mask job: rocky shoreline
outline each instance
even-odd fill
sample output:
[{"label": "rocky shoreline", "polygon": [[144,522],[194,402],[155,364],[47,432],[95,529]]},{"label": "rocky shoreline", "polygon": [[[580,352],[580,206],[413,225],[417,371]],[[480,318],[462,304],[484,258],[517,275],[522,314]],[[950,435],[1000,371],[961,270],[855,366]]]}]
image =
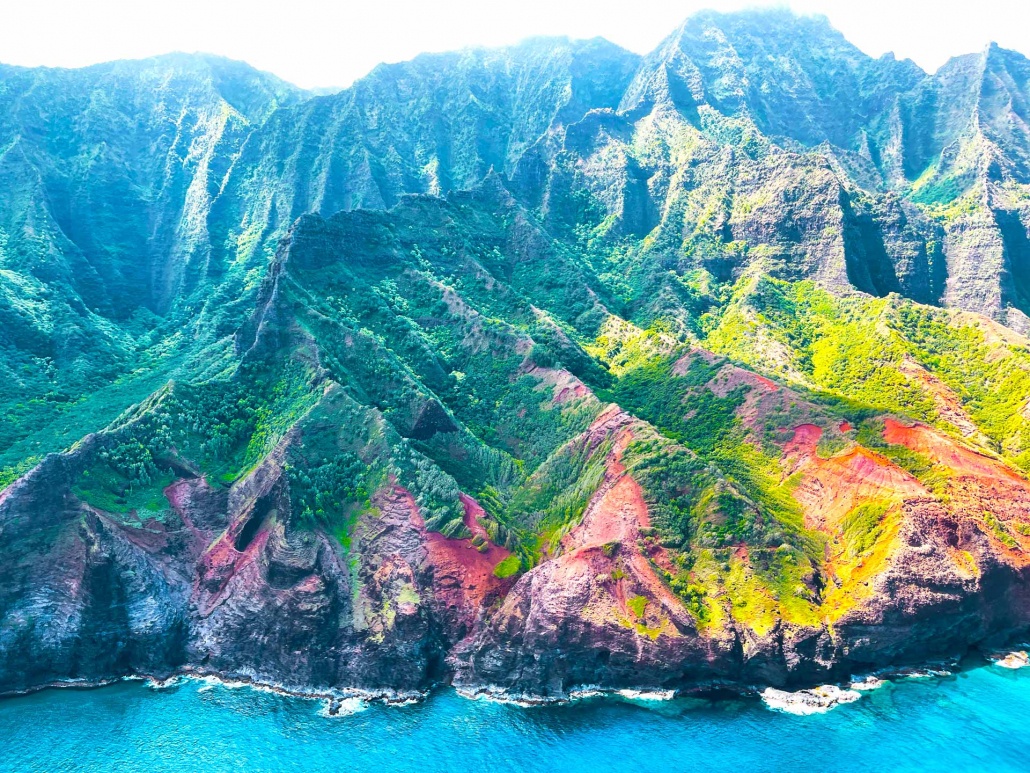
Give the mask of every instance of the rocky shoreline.
[{"label": "rocky shoreline", "polygon": [[[347,543],[295,523],[285,456],[298,437],[345,419],[332,389],[326,403],[247,475],[226,490],[201,477],[177,479],[162,492],[170,507],[164,521],[127,522],[83,502],[66,485],[78,475],[91,444],[47,460],[6,490],[0,509],[4,538],[16,560],[0,571],[0,602],[6,604],[6,628],[0,631],[0,690],[15,691],[77,677],[81,686],[128,674],[211,676],[329,701],[334,715],[351,699],[402,702],[420,699],[437,684],[450,683],[468,697],[540,706],[608,693],[632,701],[719,692],[769,696],[776,705],[834,706],[852,695],[821,686],[850,684],[850,675],[914,665],[1025,638],[1030,607],[1030,567],[1011,552],[995,552],[989,536],[968,523],[962,533],[924,498],[912,499],[858,601],[826,595],[853,606],[833,620],[791,620],[776,608],[733,607],[725,593],[692,610],[672,590],[671,557],[656,541],[644,492],[623,463],[627,444],[647,427],[613,404],[602,412],[576,442],[608,450],[599,459],[601,483],[554,555],[512,578],[496,572],[510,551],[484,538],[486,514],[470,496],[460,498],[470,539],[431,531],[413,494],[389,480],[371,496],[376,508],[357,514]],[[742,546],[725,559],[741,571],[761,560],[787,560],[789,549],[762,557]],[[966,481],[976,495],[1009,478],[992,477],[982,486]],[[953,542],[971,549],[957,558]],[[815,593],[802,582],[795,592]]]},{"label": "rocky shoreline", "polygon": [[961,671],[993,665],[1012,670],[1030,666],[1030,660],[1025,649],[980,652],[979,662],[971,663],[972,653],[961,659],[932,663],[923,668],[887,668],[853,678],[847,683],[818,685],[791,691],[772,687],[746,686],[724,682],[712,682],[681,690],[648,688],[632,689],[586,685],[569,689],[565,698],[510,691],[498,686],[487,685],[474,688],[437,684],[425,690],[401,691],[391,689],[339,688],[315,690],[264,681],[245,674],[225,675],[202,669],[186,668],[169,675],[132,674],[114,678],[95,680],[62,680],[0,694],[0,699],[19,697],[50,689],[95,689],[129,681],[142,681],[155,690],[169,689],[187,681],[205,682],[204,690],[216,686],[232,689],[248,689],[288,697],[322,702],[321,716],[328,718],[349,716],[364,710],[373,702],[393,706],[407,706],[427,700],[436,689],[450,687],[465,700],[481,700],[525,708],[566,706],[589,700],[615,700],[647,706],[682,698],[741,699],[760,699],[768,709],[798,716],[820,714],[859,700],[865,695],[902,680],[947,678]]}]

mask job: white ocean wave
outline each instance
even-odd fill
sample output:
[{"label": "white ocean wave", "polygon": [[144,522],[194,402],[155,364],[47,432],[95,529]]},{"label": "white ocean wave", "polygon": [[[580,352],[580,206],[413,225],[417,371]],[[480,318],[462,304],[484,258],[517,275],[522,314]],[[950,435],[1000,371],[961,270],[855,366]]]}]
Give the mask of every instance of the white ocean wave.
[{"label": "white ocean wave", "polygon": [[850,686],[851,690],[863,692],[868,692],[876,690],[888,684],[888,680],[882,679],[873,675],[868,675],[863,677],[853,677]]},{"label": "white ocean wave", "polygon": [[320,716],[330,718],[337,718],[349,716],[362,712],[369,708],[368,702],[356,697],[338,699],[334,698],[327,699],[323,702],[323,706],[319,713]]},{"label": "white ocean wave", "polygon": [[862,693],[849,689],[843,689],[834,685],[824,685],[819,687],[791,692],[767,687],[761,694],[763,701],[771,709],[797,715],[807,715],[824,713],[839,705],[853,702],[860,699]]},{"label": "white ocean wave", "polygon": [[182,683],[184,680],[182,676],[176,675],[165,679],[147,678],[145,682],[146,686],[150,689],[157,690],[169,689]]},{"label": "white ocean wave", "polygon": [[640,690],[624,689],[616,691],[617,695],[627,700],[634,701],[654,702],[657,701],[668,701],[673,699],[676,694],[674,690]]},{"label": "white ocean wave", "polygon": [[1026,650],[1019,650],[1006,653],[998,653],[990,658],[995,665],[1005,668],[1015,670],[1023,668],[1030,665],[1030,658]]},{"label": "white ocean wave", "polygon": [[911,679],[924,679],[948,677],[952,675],[952,671],[946,669],[932,668],[926,668],[924,669],[906,669],[895,673],[896,676]]},{"label": "white ocean wave", "polygon": [[514,705],[522,707],[531,707],[546,704],[552,704],[562,702],[557,700],[539,698],[511,693],[502,688],[490,686],[472,689],[462,688],[455,688],[458,695],[469,700],[492,702],[501,704]]}]

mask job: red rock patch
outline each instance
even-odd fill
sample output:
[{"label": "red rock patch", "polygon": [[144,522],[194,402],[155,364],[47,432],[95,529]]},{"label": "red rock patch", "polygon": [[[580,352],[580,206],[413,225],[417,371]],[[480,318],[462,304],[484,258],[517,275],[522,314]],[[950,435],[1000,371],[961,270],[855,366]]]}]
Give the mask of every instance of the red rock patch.
[{"label": "red rock patch", "polygon": [[927,492],[920,482],[908,473],[882,456],[859,446],[828,459],[821,459],[815,451],[823,430],[815,425],[807,424],[796,427],[793,439],[784,448],[785,457],[792,460],[789,473],[802,472],[802,478],[794,493],[804,512],[806,527],[828,531],[845,515],[858,505],[873,501],[898,500],[912,496],[925,496]]},{"label": "red rock patch", "polygon": [[1026,481],[1012,470],[1000,462],[975,451],[922,424],[907,425],[888,417],[884,422],[884,440],[889,443],[904,446],[909,449],[926,455],[946,466],[958,475],[967,475],[975,477],[1002,478],[1025,485]]},{"label": "red rock patch", "polygon": [[[409,509],[411,523],[420,530],[424,537],[429,559],[434,568],[434,582],[433,593],[457,614],[458,620],[470,630],[480,611],[493,597],[506,591],[514,582],[513,578],[501,579],[494,575],[494,568],[510,554],[509,550],[489,542],[487,552],[480,553],[469,540],[450,539],[439,533],[425,531],[424,521],[411,494],[398,486],[395,490],[404,499]],[[461,500],[465,510],[464,523],[474,534],[488,540],[486,529],[478,522],[484,511],[472,497],[462,495]]]}]

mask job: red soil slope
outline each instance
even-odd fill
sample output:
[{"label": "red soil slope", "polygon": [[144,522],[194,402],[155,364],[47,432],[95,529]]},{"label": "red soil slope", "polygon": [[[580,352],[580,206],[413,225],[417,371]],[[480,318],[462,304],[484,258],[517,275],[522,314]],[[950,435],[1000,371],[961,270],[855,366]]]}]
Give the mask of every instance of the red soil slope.
[{"label": "red soil slope", "polygon": [[801,480],[794,492],[804,511],[806,528],[828,530],[856,506],[873,501],[897,501],[912,496],[926,496],[926,490],[914,477],[882,456],[859,446],[825,459],[819,457],[816,450],[823,429],[811,423],[796,427],[792,440],[783,448],[790,474],[801,472]]},{"label": "red soil slope", "polygon": [[427,532],[415,501],[407,491],[399,489],[410,510],[410,521],[423,535],[428,553],[428,559],[434,568],[433,579],[434,595],[453,611],[460,623],[471,629],[479,612],[493,596],[501,594],[512,584],[513,580],[496,578],[494,568],[510,554],[508,550],[489,542],[485,528],[478,521],[484,514],[483,509],[470,497],[462,495],[461,500],[465,510],[464,523],[475,534],[487,540],[488,549],[481,554],[473,545],[471,540],[450,539],[436,532]]}]

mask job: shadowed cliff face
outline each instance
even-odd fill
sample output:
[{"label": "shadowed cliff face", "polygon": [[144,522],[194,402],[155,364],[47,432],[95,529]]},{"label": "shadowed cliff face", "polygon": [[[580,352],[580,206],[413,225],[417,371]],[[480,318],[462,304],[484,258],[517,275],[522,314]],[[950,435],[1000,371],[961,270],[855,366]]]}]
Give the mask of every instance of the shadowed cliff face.
[{"label": "shadowed cliff face", "polygon": [[683,687],[714,681],[806,685],[887,664],[917,663],[1026,631],[1030,518],[1030,382],[1026,59],[996,48],[956,59],[930,77],[908,62],[867,58],[821,20],[765,13],[696,15],[643,59],[603,41],[532,40],[510,49],[430,55],[382,68],[338,95],[313,98],[236,62],[179,55],[70,71],[1,69],[0,172],[10,194],[0,206],[0,692],[61,680],[202,669],[308,689],[421,690],[438,680],[560,698],[574,686]]},{"label": "shadowed cliff face", "polygon": [[214,57],[174,54],[140,62],[117,62],[78,70],[3,68],[2,162],[7,198],[1,216],[6,237],[5,268],[37,277],[48,283],[68,285],[87,310],[122,320],[140,306],[161,312],[180,292],[186,267],[202,272],[202,267],[191,265],[209,247],[204,219],[247,135],[279,107],[300,100],[301,91],[243,64]]}]

